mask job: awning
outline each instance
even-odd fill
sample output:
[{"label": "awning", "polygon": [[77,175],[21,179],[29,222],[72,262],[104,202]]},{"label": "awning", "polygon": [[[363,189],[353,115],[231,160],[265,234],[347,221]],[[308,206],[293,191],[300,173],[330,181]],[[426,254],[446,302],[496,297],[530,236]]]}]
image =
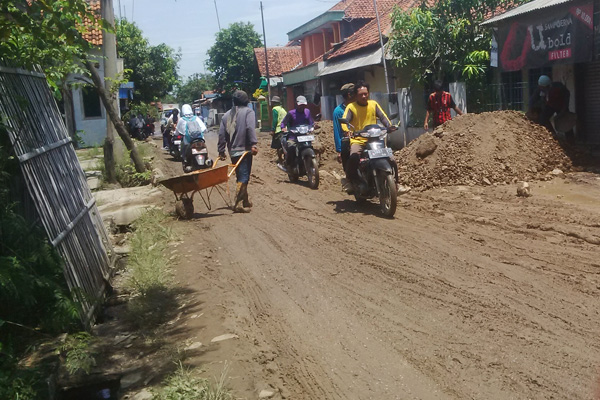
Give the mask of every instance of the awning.
[{"label": "awning", "polygon": [[382,55],[381,48],[378,48],[371,52],[350,58],[339,61],[328,62],[326,66],[316,75],[318,76],[323,76],[367,66],[381,64],[382,60]]},{"label": "awning", "polygon": [[481,24],[482,25],[494,24],[502,20],[524,14],[538,10],[562,4],[567,3],[573,0],[535,0],[528,3],[522,5],[518,7],[512,9],[500,15],[491,18]]}]

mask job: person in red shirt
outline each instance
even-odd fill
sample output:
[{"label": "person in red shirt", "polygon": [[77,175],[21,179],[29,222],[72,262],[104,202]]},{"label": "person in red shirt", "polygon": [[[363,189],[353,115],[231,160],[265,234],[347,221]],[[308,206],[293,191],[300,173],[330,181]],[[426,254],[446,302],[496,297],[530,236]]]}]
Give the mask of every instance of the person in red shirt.
[{"label": "person in red shirt", "polygon": [[428,131],[429,125],[429,117],[431,113],[433,124],[433,129],[447,121],[452,119],[450,111],[452,108],[458,115],[462,115],[463,113],[457,106],[449,93],[442,90],[443,84],[441,80],[436,80],[434,83],[434,87],[435,91],[429,96],[427,104],[427,110],[425,118],[424,129]]}]

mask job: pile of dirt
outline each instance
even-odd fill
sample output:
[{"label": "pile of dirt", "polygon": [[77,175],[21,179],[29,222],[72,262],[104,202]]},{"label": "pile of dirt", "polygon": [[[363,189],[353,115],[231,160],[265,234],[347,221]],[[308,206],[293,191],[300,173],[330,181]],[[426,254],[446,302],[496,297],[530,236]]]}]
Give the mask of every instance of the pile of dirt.
[{"label": "pile of dirt", "polygon": [[334,138],[333,131],[333,122],[330,120],[323,120],[316,123],[318,127],[315,131],[317,138],[317,142],[314,144],[316,152],[320,155],[321,162],[328,161],[336,160],[337,156],[335,148]]},{"label": "pile of dirt", "polygon": [[489,185],[497,183],[509,183],[524,180],[546,179],[548,173],[558,168],[565,172],[573,166],[562,148],[549,131],[525,118],[523,114],[515,111],[498,111],[478,114],[466,114],[442,125],[433,132],[422,135],[396,154],[400,171],[400,183],[420,190],[449,185]]}]

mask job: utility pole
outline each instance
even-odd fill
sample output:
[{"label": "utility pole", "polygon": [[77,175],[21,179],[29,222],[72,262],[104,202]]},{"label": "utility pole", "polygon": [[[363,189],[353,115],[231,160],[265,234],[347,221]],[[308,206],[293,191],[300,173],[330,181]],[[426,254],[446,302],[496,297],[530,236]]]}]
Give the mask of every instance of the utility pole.
[{"label": "utility pole", "polygon": [[263,9],[262,1],[260,1],[261,16],[262,22],[263,36],[263,40],[265,53],[266,75],[267,82],[268,96],[267,103],[270,107],[271,103],[271,89],[270,85],[269,68],[268,56],[267,52],[266,37],[264,20]]},{"label": "utility pole", "polygon": [[377,4],[376,0],[373,0],[375,15],[376,13],[377,24],[379,35],[380,43],[382,54],[382,59],[386,84],[387,91],[389,96],[391,92],[389,84],[387,66],[385,54],[385,50],[384,46],[382,33],[380,24],[380,20],[377,8]]},{"label": "utility pole", "polygon": [[215,9],[216,11],[216,15],[218,24],[219,32],[221,29],[219,18],[217,6],[216,0],[214,0]]},{"label": "utility pole", "polygon": [[133,23],[134,20],[134,14],[135,0],[133,0],[132,3],[132,12],[131,19]]},{"label": "utility pole", "polygon": [[119,13],[119,17],[120,21],[122,19],[121,8],[121,0],[118,0]]},{"label": "utility pole", "polygon": [[[103,34],[104,78],[104,86],[107,92],[112,94],[112,85],[118,74],[116,65],[117,61],[116,43],[115,34],[107,31],[103,29]],[[106,111],[106,138],[104,144],[104,160],[107,182],[112,183],[116,183],[115,158],[115,127]],[[114,9],[112,0],[101,0],[101,16],[110,26],[114,28]],[[118,99],[113,97],[112,102],[115,110],[119,110]]]}]

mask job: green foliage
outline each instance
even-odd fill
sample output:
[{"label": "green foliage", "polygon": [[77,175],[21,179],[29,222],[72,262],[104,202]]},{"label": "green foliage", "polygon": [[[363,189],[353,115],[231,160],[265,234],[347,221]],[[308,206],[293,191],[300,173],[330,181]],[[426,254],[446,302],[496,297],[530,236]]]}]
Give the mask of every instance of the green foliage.
[{"label": "green foliage", "polygon": [[88,375],[96,362],[93,354],[90,348],[93,338],[88,332],[79,332],[67,336],[63,344],[58,348],[58,352],[66,358],[64,364],[69,374],[73,375],[80,371],[84,371]]},{"label": "green foliage", "polygon": [[136,172],[135,168],[133,164],[130,159],[127,159],[127,162],[118,162],[116,166],[116,178],[119,183],[124,187],[129,187],[142,186],[146,185],[150,183],[152,178],[152,171],[149,169],[141,173]]},{"label": "green foliage", "polygon": [[196,73],[191,76],[183,83],[181,83],[177,89],[176,99],[173,103],[184,104],[192,104],[194,100],[199,99],[202,97],[203,92],[213,90],[215,83],[214,77],[210,74],[204,74]]},{"label": "green foliage", "polygon": [[[35,1],[28,2],[15,0],[3,0],[0,4],[0,59],[20,67],[29,68],[40,65],[46,74],[49,84],[55,90],[55,94],[59,94],[60,84],[69,73],[84,73],[81,61],[87,54],[91,46],[82,36],[92,26],[110,29],[106,24],[90,11],[89,6],[85,0],[69,0]],[[92,23],[85,24],[86,20]]]},{"label": "green foliage", "polygon": [[[129,156],[130,152],[126,152],[126,156],[116,158],[115,169],[115,176],[118,183],[123,187],[131,187],[147,185],[151,183],[152,177],[152,170],[149,162],[145,162],[146,166],[146,170],[140,173],[136,172],[133,162]],[[139,155],[142,159],[146,158],[147,146],[142,142],[136,145]],[[106,181],[105,176],[106,178],[105,163],[100,159],[95,169],[100,171],[103,181]]]},{"label": "green foliage", "polygon": [[38,370],[32,369],[19,369],[16,365],[12,365],[5,362],[0,367],[0,399],[7,399],[32,400],[41,398],[41,394],[44,382],[43,377]]},{"label": "green foliage", "polygon": [[456,80],[461,79],[472,80],[481,78],[489,65],[489,54],[491,39],[491,32],[489,28],[479,26],[484,19],[499,7],[505,7],[522,3],[523,0],[506,1],[496,0],[487,1],[479,0],[443,0],[432,3],[423,2],[420,6],[407,11],[396,8],[392,15],[392,32],[389,43],[389,50],[399,67],[406,67],[413,71],[413,80],[423,83],[432,77],[438,79],[449,77]]},{"label": "green foliage", "polygon": [[126,113],[122,115],[121,119],[126,123],[128,122],[132,115],[142,114],[144,117],[149,114],[156,119],[160,116],[159,115],[157,107],[144,102],[137,103],[131,104],[130,110]]},{"label": "green foliage", "polygon": [[236,88],[240,88],[249,93],[253,91],[252,89],[258,86],[260,76],[255,65],[254,54],[254,48],[261,46],[261,37],[254,29],[253,24],[249,23],[236,22],[230,25],[229,28],[220,30],[216,35],[215,43],[208,51],[209,58],[207,62],[207,66],[210,71],[214,73],[216,82],[216,89],[220,90],[231,91]]},{"label": "green foliage", "polygon": [[164,386],[155,393],[154,399],[159,400],[233,400],[231,393],[225,388],[227,367],[223,372],[219,381],[212,385],[209,381],[198,376],[199,372],[197,369],[191,369],[184,366],[179,361],[177,370],[165,380]]},{"label": "green foliage", "polygon": [[122,19],[116,22],[117,51],[119,57],[124,58],[124,67],[131,70],[130,80],[135,84],[134,101],[150,103],[163,97],[173,89],[178,80],[178,63],[181,57],[180,53],[163,43],[156,46],[151,46],[138,26],[133,22]]}]

